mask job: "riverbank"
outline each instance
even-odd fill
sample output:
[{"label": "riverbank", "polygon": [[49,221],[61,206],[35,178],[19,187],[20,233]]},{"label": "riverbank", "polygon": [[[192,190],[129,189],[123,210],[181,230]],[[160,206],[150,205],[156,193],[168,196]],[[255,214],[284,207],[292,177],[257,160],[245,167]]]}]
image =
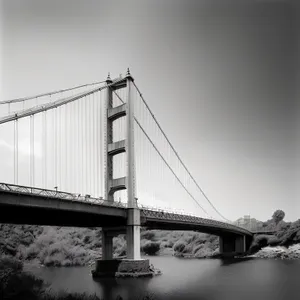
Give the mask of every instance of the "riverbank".
[{"label": "riverbank", "polygon": [[280,246],[272,247],[268,246],[263,248],[256,253],[252,255],[248,256],[249,257],[261,258],[270,259],[288,259],[293,260],[300,259],[300,243],[291,246],[287,248],[288,247]]}]

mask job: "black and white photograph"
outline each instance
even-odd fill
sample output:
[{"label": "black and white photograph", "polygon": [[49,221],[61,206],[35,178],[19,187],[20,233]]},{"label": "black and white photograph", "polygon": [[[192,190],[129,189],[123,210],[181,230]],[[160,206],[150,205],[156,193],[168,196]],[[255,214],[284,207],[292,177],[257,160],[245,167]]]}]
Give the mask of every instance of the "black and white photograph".
[{"label": "black and white photograph", "polygon": [[300,0],[0,0],[0,300],[300,300]]}]

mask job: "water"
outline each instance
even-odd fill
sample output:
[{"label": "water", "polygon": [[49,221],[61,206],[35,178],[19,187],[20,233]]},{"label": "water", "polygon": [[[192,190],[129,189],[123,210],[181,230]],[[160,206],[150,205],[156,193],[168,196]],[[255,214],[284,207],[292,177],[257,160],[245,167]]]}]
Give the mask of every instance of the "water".
[{"label": "water", "polygon": [[64,290],[71,292],[83,292],[94,294],[106,300],[115,300],[117,295],[121,295],[124,300],[139,299],[145,295],[152,295],[154,299],[160,300],[165,299],[230,300],[300,300],[300,261],[268,260],[258,259],[227,263],[217,260],[182,259],[173,257],[158,256],[150,258],[150,262],[164,273],[153,278],[125,279],[102,279],[95,282],[91,276],[91,267],[51,268],[31,268],[32,272],[51,284],[51,289],[55,291]]}]

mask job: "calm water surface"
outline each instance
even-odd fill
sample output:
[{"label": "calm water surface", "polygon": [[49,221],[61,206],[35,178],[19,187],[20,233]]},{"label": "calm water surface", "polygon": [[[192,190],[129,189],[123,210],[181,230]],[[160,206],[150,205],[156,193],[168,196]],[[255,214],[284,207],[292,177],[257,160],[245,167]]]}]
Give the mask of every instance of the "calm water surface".
[{"label": "calm water surface", "polygon": [[168,299],[227,300],[300,300],[300,261],[269,260],[257,259],[228,263],[218,260],[183,259],[172,257],[159,256],[150,258],[150,262],[162,271],[163,275],[152,278],[128,279],[102,279],[98,281],[93,280],[90,267],[52,268],[34,268],[30,270],[49,283],[51,289],[55,291],[64,290],[71,292],[84,292],[92,294],[96,294],[106,300],[115,300],[117,295],[121,295],[124,300],[138,299],[145,295],[152,295],[156,300]]}]

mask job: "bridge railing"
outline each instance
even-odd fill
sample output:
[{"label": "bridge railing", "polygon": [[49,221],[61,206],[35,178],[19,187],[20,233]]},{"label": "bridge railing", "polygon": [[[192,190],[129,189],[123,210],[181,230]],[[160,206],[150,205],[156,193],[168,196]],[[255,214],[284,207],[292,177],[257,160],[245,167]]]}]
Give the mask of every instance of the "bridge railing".
[{"label": "bridge railing", "polygon": [[[170,213],[184,215],[192,217],[196,217],[199,218],[199,215],[189,212],[187,212],[183,210],[178,210],[169,208],[155,207],[138,204],[138,206],[140,209],[144,209],[159,212]],[[224,223],[235,225],[234,222],[225,221],[216,219],[211,216],[206,216],[205,219],[208,219],[221,222]],[[238,227],[240,227],[239,225]]]},{"label": "bridge railing", "polygon": [[196,223],[207,224],[211,226],[219,227],[223,227],[228,229],[237,230],[238,227],[240,232],[241,231],[248,234],[250,233],[250,231],[242,227],[234,225],[234,224],[227,222],[219,221],[212,218],[202,218],[193,214],[179,213],[173,210],[168,210],[160,208],[141,205],[139,205],[139,207],[142,211],[142,215],[146,217],[149,217],[166,219],[182,221],[192,223]]},{"label": "bridge railing", "polygon": [[122,208],[127,208],[127,203],[121,202],[114,202],[103,199],[102,197],[96,198],[89,195],[83,195],[74,193],[70,193],[56,190],[52,190],[39,188],[24,186],[17,185],[4,183],[0,183],[0,191],[5,192],[17,194],[22,194],[34,196],[43,196],[41,197],[60,199],[79,202],[83,202],[98,205],[110,206]]}]

